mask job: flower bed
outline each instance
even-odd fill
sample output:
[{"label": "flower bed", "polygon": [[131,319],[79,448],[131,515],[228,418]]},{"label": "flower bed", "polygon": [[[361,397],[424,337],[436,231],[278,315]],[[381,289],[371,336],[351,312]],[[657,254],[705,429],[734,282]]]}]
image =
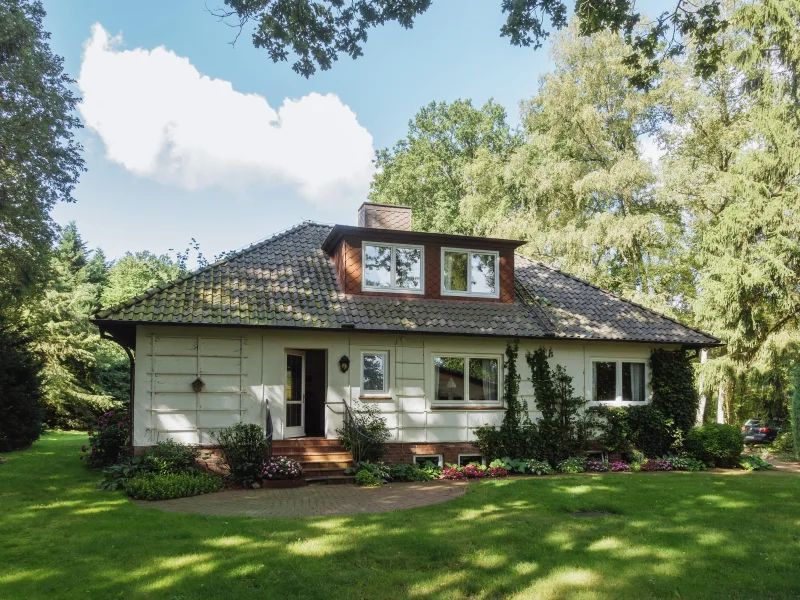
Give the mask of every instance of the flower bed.
[{"label": "flower bed", "polygon": [[300,463],[285,456],[271,457],[264,465],[262,476],[262,482],[264,486],[277,488],[298,487],[306,484],[305,480],[300,477],[302,470]]}]

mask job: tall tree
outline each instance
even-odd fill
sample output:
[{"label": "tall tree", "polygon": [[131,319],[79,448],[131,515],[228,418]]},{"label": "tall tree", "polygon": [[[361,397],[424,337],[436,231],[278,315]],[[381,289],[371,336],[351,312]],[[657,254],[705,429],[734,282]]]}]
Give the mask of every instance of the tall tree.
[{"label": "tall tree", "polygon": [[57,231],[48,213],[57,202],[71,202],[73,189],[84,166],[80,146],[74,140],[73,131],[81,126],[75,110],[77,101],[69,88],[73,82],[63,71],[61,58],[52,53],[48,44],[49,34],[43,30],[42,21],[45,13],[40,2],[23,0],[0,0],[0,150],[0,306],[14,303],[41,283],[46,275],[48,263],[47,256]]},{"label": "tall tree", "polygon": [[413,226],[419,230],[459,234],[472,234],[476,224],[465,217],[461,210],[461,201],[469,192],[469,185],[462,170],[482,151],[503,161],[520,142],[520,137],[507,125],[505,109],[491,100],[479,109],[472,106],[471,100],[457,100],[451,103],[432,103],[422,108],[410,122],[408,136],[393,147],[380,150],[375,154],[378,171],[372,183],[370,199],[375,202],[410,205],[413,209]]},{"label": "tall tree", "polygon": [[182,271],[181,267],[167,255],[156,255],[148,251],[142,251],[134,253],[128,252],[111,266],[108,272],[107,283],[102,292],[101,299],[102,306],[107,307],[113,306],[132,298],[158,285],[172,280],[178,277]]},{"label": "tall tree", "polygon": [[[407,29],[413,28],[415,18],[430,7],[432,0],[279,0],[224,0],[228,8],[211,11],[216,17],[241,30],[252,20],[256,25],[252,36],[255,47],[266,49],[274,62],[287,61],[291,50],[297,58],[292,67],[295,72],[309,78],[318,68],[327,71],[342,53],[354,59],[362,55],[369,29],[394,21]],[[640,87],[647,87],[664,60],[684,51],[684,40],[692,40],[698,49],[695,69],[702,74],[713,72],[719,51],[715,35],[728,24],[720,15],[721,0],[708,0],[697,5],[683,0],[675,0],[668,9],[651,21],[635,9],[635,2],[628,0],[597,1],[593,0],[575,0],[574,8],[581,34],[587,36],[603,31],[622,32],[631,50],[625,60],[635,68],[631,78]],[[568,3],[564,0],[501,0],[500,7],[507,18],[499,34],[508,37],[513,45],[538,48],[549,35],[546,22],[555,30],[567,26]]]}]

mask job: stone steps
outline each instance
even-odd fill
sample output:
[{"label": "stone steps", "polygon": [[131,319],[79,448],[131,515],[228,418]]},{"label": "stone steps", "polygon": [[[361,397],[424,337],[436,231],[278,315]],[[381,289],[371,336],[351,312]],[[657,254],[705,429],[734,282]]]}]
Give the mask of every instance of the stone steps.
[{"label": "stone steps", "polygon": [[354,477],[345,474],[343,470],[353,466],[352,457],[338,440],[322,438],[295,438],[283,440],[277,440],[273,442],[273,456],[285,456],[299,462],[303,469],[303,475],[308,483],[324,483],[328,484],[349,483],[354,482]]}]

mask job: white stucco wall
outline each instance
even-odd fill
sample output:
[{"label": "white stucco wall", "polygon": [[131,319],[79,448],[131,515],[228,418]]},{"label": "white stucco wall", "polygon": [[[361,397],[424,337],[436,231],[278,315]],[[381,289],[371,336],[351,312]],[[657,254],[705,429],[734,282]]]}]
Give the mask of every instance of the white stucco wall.
[{"label": "white stucco wall", "polygon": [[[396,442],[451,442],[472,440],[475,428],[487,423],[500,424],[503,408],[442,410],[432,406],[434,354],[472,353],[502,356],[506,345],[505,339],[446,336],[406,335],[200,327],[137,326],[134,410],[134,446],[146,446],[169,437],[187,443],[212,444],[211,431],[240,421],[265,424],[267,401],[272,413],[276,440],[283,437],[284,419],[285,350],[327,350],[326,435],[332,438],[341,422],[342,399],[352,403],[360,398],[361,352],[381,349],[389,353],[389,395],[379,400],[363,400],[379,405]],[[591,397],[591,360],[596,359],[647,359],[653,347],[675,348],[667,345],[571,341],[521,340],[518,369],[522,378],[520,394],[529,403],[533,420],[537,415],[524,351],[544,345],[553,349],[551,364],[562,364],[572,378],[576,394]],[[343,354],[351,358],[350,372],[342,374],[338,362]],[[191,384],[199,375],[206,384],[202,392],[193,392]],[[649,369],[646,374],[649,394]]]}]

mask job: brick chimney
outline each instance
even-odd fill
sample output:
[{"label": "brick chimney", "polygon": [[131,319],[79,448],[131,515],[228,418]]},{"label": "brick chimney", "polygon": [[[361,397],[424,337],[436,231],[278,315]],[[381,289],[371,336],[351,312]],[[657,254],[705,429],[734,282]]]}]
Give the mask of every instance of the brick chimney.
[{"label": "brick chimney", "polygon": [[358,213],[358,227],[411,231],[411,223],[412,209],[408,206],[383,204],[364,202],[360,207]]}]

